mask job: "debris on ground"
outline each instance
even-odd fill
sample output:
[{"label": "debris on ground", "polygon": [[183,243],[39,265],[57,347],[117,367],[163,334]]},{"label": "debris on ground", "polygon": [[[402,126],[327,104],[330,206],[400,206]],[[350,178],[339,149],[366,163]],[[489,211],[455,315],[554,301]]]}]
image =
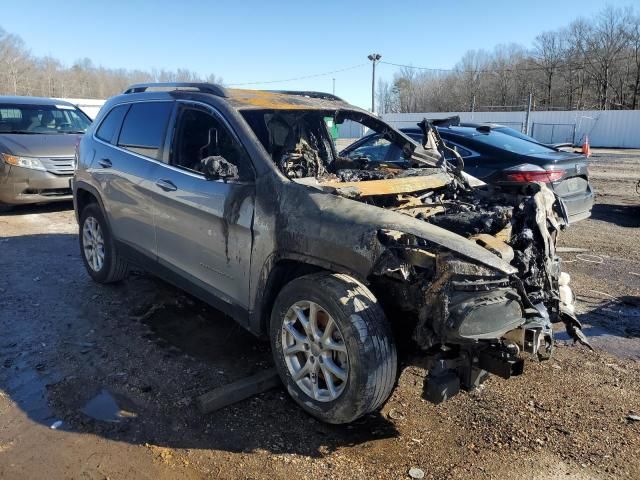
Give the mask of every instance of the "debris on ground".
[{"label": "debris on ground", "polygon": [[410,477],[414,479],[423,479],[425,475],[423,470],[419,468],[415,467],[413,467],[408,472]]}]

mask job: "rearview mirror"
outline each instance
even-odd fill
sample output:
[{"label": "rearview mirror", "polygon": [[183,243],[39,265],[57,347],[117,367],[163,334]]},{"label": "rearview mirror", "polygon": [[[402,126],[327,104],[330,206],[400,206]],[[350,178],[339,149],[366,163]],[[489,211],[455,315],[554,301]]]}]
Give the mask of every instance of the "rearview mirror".
[{"label": "rearview mirror", "polygon": [[238,179],[238,170],[236,166],[228,161],[224,157],[217,155],[207,157],[201,160],[202,170],[206,179],[209,180],[216,180],[221,179],[225,180],[230,179]]}]

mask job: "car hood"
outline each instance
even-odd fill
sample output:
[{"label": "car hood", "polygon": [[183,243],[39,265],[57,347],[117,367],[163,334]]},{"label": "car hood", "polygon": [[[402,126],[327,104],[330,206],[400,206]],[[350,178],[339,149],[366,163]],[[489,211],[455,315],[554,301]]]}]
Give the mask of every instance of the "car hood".
[{"label": "car hood", "polygon": [[4,153],[20,156],[40,157],[73,156],[77,140],[82,134],[0,134],[0,150]]},{"label": "car hood", "polygon": [[[292,238],[302,235],[307,239],[306,252],[315,255],[313,246],[315,241],[319,246],[317,256],[325,255],[329,244],[336,258],[340,256],[341,248],[365,257],[375,256],[375,249],[370,242],[376,235],[379,230],[393,230],[416,236],[457,254],[507,274],[512,274],[517,271],[514,267],[483,247],[458,234],[407,215],[323,191],[311,186],[290,182],[283,190],[283,203],[286,207],[286,224],[280,225],[281,232]],[[369,265],[376,259],[369,258]]]}]

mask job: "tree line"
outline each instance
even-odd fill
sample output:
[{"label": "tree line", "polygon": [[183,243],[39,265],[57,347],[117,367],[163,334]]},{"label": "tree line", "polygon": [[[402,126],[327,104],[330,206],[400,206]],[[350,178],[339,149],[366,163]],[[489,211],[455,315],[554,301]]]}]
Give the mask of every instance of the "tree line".
[{"label": "tree line", "polygon": [[530,93],[533,98],[533,108],[540,110],[577,110],[640,109],[640,16],[632,7],[618,8],[607,6],[591,19],[579,18],[564,28],[540,33],[529,49],[517,44],[499,45],[491,51],[473,50],[467,51],[453,69],[447,71],[404,66],[397,71],[391,81],[380,80],[377,87],[376,101],[378,113],[391,113],[445,111],[520,111],[526,108]]},{"label": "tree line", "polygon": [[31,54],[24,42],[19,36],[7,32],[0,25],[0,95],[22,95],[67,98],[87,98],[104,99],[122,92],[130,84],[142,82],[196,81],[206,81],[214,83],[221,83],[222,79],[213,74],[203,77],[187,69],[168,70],[156,69],[149,71],[105,68],[95,66],[89,58],[79,60],[70,66],[65,66],[58,60],[49,56],[37,57]]}]

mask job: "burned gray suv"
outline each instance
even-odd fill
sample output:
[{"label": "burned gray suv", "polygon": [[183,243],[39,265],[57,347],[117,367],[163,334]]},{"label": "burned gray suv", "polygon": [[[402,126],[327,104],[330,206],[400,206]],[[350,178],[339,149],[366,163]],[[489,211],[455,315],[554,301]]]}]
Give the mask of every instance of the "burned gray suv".
[{"label": "burned gray suv", "polygon": [[88,116],[71,103],[55,99],[34,97],[8,97],[0,96],[0,209],[7,209],[14,205],[72,200],[71,183],[75,166],[75,147],[79,140],[79,135],[83,134],[91,122]]},{"label": "burned gray suv", "polygon": [[[553,322],[564,322],[572,337],[586,342],[576,319],[568,274],[562,273],[555,245],[563,212],[555,195],[543,184],[531,184],[530,195],[513,195],[465,175],[461,160],[453,150],[454,161],[445,160],[446,147],[428,121],[422,122],[423,142],[416,142],[365,111],[328,94],[312,92],[276,92],[226,89],[212,84],[136,84],[106,103],[79,146],[79,162],[73,185],[82,259],[91,278],[102,283],[124,280],[131,264],[152,272],[232,316],[249,331],[270,338],[275,363],[286,389],[303,409],[325,422],[347,423],[382,406],[392,391],[398,375],[398,345],[418,353],[428,371],[423,395],[434,403],[478,386],[490,373],[506,378],[522,373],[525,353],[546,359],[553,353]],[[338,156],[328,125],[357,122],[401,149],[406,160],[401,166]]]}]

